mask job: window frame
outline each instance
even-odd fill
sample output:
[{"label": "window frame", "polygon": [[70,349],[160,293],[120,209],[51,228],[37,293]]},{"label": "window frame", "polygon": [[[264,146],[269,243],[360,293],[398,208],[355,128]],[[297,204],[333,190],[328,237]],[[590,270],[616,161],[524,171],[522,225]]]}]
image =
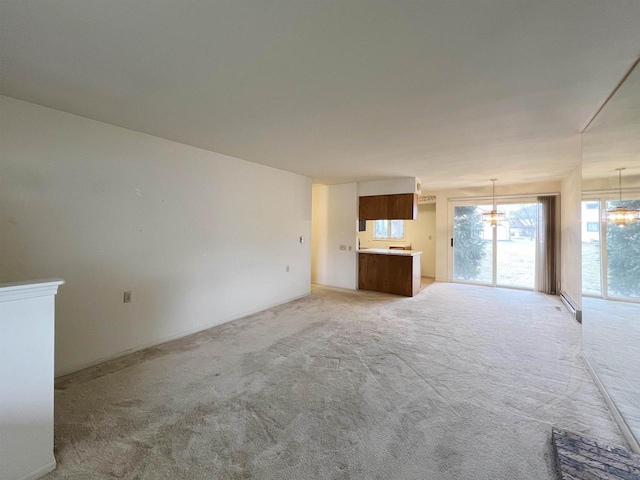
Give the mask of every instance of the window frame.
[{"label": "window frame", "polygon": [[[405,220],[399,219],[380,219],[378,220],[374,220],[372,236],[372,241],[384,241],[388,242],[399,241],[404,241],[406,236],[406,227]],[[402,238],[386,237],[376,237],[376,222],[387,222],[387,232],[391,233],[391,222],[402,222]]]}]

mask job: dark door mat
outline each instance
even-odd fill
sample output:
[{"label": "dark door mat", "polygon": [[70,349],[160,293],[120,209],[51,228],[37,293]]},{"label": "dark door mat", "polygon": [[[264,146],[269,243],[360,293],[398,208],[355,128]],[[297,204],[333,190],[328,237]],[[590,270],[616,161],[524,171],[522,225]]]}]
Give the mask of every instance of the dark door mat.
[{"label": "dark door mat", "polygon": [[556,459],[556,464],[562,480],[613,480],[617,479],[640,480],[640,455],[630,452],[619,446],[610,444],[574,433],[552,428],[552,438]]}]

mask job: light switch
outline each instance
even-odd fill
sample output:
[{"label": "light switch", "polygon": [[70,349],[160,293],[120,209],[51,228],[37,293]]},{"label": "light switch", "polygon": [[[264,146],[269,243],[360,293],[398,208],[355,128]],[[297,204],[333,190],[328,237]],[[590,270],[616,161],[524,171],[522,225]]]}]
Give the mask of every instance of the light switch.
[{"label": "light switch", "polygon": [[299,239],[299,241],[301,244],[304,243],[305,239],[304,240],[304,236],[300,236]]}]

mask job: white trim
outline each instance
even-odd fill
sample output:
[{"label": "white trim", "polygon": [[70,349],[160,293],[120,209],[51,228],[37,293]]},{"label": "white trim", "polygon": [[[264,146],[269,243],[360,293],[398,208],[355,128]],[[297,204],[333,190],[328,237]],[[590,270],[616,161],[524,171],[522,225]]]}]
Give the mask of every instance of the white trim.
[{"label": "white trim", "polygon": [[604,299],[608,298],[609,289],[608,268],[609,264],[608,255],[608,241],[607,239],[608,223],[602,221],[603,213],[606,209],[606,199],[600,197],[599,202],[599,208],[600,230],[599,235],[600,257],[600,279],[601,293]]},{"label": "white trim", "polygon": [[[582,191],[582,199],[587,201],[599,199],[604,198],[606,200],[618,200],[620,192],[625,193],[640,193],[640,187],[630,187],[626,188],[611,188],[607,189],[587,190]],[[602,195],[608,195],[606,197],[602,197]],[[638,200],[636,199],[628,199],[631,200]],[[611,198],[607,197],[610,196]]]},{"label": "white trim", "polygon": [[[497,279],[498,271],[498,249],[497,228],[492,228],[492,262],[491,281],[486,283],[456,279],[454,275],[455,250],[456,246],[451,244],[455,234],[455,208],[458,206],[472,206],[479,207],[477,199],[490,199],[493,203],[494,197],[464,197],[462,198],[448,198],[448,216],[447,220],[448,240],[449,245],[447,261],[448,281],[454,283],[467,284],[500,288],[505,288],[529,291],[535,291],[535,271],[534,274],[534,286],[530,287],[514,285],[500,284]],[[542,196],[560,196],[556,193],[533,195],[529,194],[517,195],[509,195],[501,197],[496,196],[494,206],[500,204],[538,204],[537,197]],[[498,199],[520,199],[520,202],[498,201]],[[537,248],[534,258],[534,267],[537,263]],[[536,223],[536,239],[538,236],[538,228]]]},{"label": "white trim", "polygon": [[311,295],[311,293],[301,295],[279,302],[271,304],[225,319],[173,335],[130,349],[89,362],[62,371],[56,374],[55,378],[58,379],[65,376],[130,354],[166,343],[175,340],[230,322],[297,300]]},{"label": "white trim", "polygon": [[583,292],[582,295],[583,299],[585,297],[590,298],[603,300],[603,299],[602,295],[600,295],[588,293]]},{"label": "white trim", "polygon": [[[540,193],[538,194],[523,194],[501,195],[496,195],[495,198],[496,200],[515,199],[531,199],[534,203],[538,197],[545,196],[560,196],[560,193]],[[447,199],[448,201],[453,202],[461,202],[469,200],[470,201],[489,200],[493,201],[493,196],[477,196],[475,197],[452,197]],[[512,203],[518,203],[517,201]]]},{"label": "white trim", "polygon": [[623,297],[606,297],[606,298],[601,295],[597,295],[593,294],[583,293],[582,296],[588,298],[607,301],[617,302],[625,304],[628,303],[636,304],[640,304],[640,299],[631,298]]},{"label": "white trim", "polygon": [[0,284],[0,302],[4,302],[38,297],[56,295],[58,286],[64,284],[64,280],[55,278],[57,279],[42,279],[18,282],[4,283]]},{"label": "white trim", "polygon": [[[328,288],[342,290],[351,292],[358,291],[360,290],[358,288],[354,288],[343,287],[326,284],[320,283],[315,281],[311,281],[311,285],[316,285],[324,288]],[[356,287],[357,287],[357,277],[356,279]],[[298,298],[302,298],[304,297],[300,297]],[[307,295],[308,296],[312,294]]]},{"label": "white trim", "polygon": [[490,283],[485,283],[477,282],[462,280],[453,280],[448,283],[453,283],[467,285],[478,286],[496,288],[496,286],[495,286]]},{"label": "white trim", "polygon": [[17,479],[15,480],[33,480],[37,479],[50,472],[56,469],[57,464],[55,458],[53,461]]},{"label": "white trim", "polygon": [[[498,266],[498,225],[495,227],[491,227],[492,237],[492,270],[491,275],[492,279],[491,281],[492,286],[497,286]],[[534,256],[534,286],[535,284],[535,258]],[[495,209],[497,210],[497,202],[494,198]],[[509,230],[507,230],[507,234],[509,235]],[[507,218],[505,213],[504,219]],[[455,249],[455,242],[454,247]],[[537,231],[536,234],[537,237]]]},{"label": "white trim", "polygon": [[604,385],[588,360],[583,351],[582,353],[582,357],[587,367],[588,371],[592,377],[597,387],[603,396],[607,405],[609,408],[616,422],[620,428],[623,435],[634,452],[640,454],[640,444],[633,434],[611,397],[607,391]]},{"label": "white trim", "polygon": [[[598,215],[600,227],[598,240],[600,257],[600,295],[588,294],[583,293],[581,295],[609,301],[616,301],[626,303],[640,303],[640,298],[638,298],[610,295],[609,291],[608,276],[608,249],[607,236],[608,222],[601,220],[606,209],[606,202],[611,200],[602,195],[598,196],[592,195],[587,197],[583,196],[581,203],[581,211],[582,205],[586,202],[598,202],[599,207],[598,211]],[[584,221],[581,221],[581,233],[584,226]],[[618,193],[616,190],[616,197]]]},{"label": "white trim", "polygon": [[523,287],[517,286],[504,285],[500,284],[494,285],[488,283],[468,282],[470,281],[457,280],[449,282],[443,280],[439,280],[448,283],[452,283],[456,284],[478,286],[483,287],[494,288],[515,290],[532,292],[535,293],[543,293],[541,292],[536,292],[534,288]]},{"label": "white trim", "polygon": [[455,282],[454,277],[454,265],[455,251],[452,243],[454,240],[454,233],[455,202],[448,200],[447,205],[447,282]]},{"label": "white trim", "polygon": [[499,288],[515,290],[525,291],[537,293],[544,293],[542,292],[536,292],[534,287],[525,287],[513,285],[498,284],[493,288]]},{"label": "white trim", "polygon": [[576,307],[577,303],[570,295],[563,291],[560,291],[559,294],[560,298],[565,305],[569,310],[571,314],[575,317],[578,322],[582,323],[582,310]]},{"label": "white trim", "polygon": [[615,87],[602,103],[580,131],[581,136],[591,125],[604,108],[616,93],[621,87],[626,80],[631,74],[634,70],[636,66],[640,63],[640,57],[638,57],[631,65],[625,73],[618,82]]},{"label": "white trim", "polygon": [[[373,230],[371,240],[373,241],[394,242],[394,241],[399,242],[405,241],[406,236],[405,231],[406,227],[405,220],[401,219],[378,219],[373,221]],[[379,221],[386,221],[388,229],[389,235],[391,232],[391,221],[402,221],[403,229],[403,235],[401,238],[389,237],[385,237],[375,238],[375,222]]]}]

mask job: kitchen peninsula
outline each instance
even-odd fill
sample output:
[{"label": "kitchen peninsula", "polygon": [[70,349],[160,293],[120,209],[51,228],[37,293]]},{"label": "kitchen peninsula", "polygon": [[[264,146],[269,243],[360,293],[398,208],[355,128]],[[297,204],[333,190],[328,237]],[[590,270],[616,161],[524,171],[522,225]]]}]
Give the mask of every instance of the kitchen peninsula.
[{"label": "kitchen peninsula", "polygon": [[421,274],[420,263],[421,251],[386,249],[359,249],[358,254],[358,289],[374,291],[406,296],[414,296],[420,291],[421,281]]}]

